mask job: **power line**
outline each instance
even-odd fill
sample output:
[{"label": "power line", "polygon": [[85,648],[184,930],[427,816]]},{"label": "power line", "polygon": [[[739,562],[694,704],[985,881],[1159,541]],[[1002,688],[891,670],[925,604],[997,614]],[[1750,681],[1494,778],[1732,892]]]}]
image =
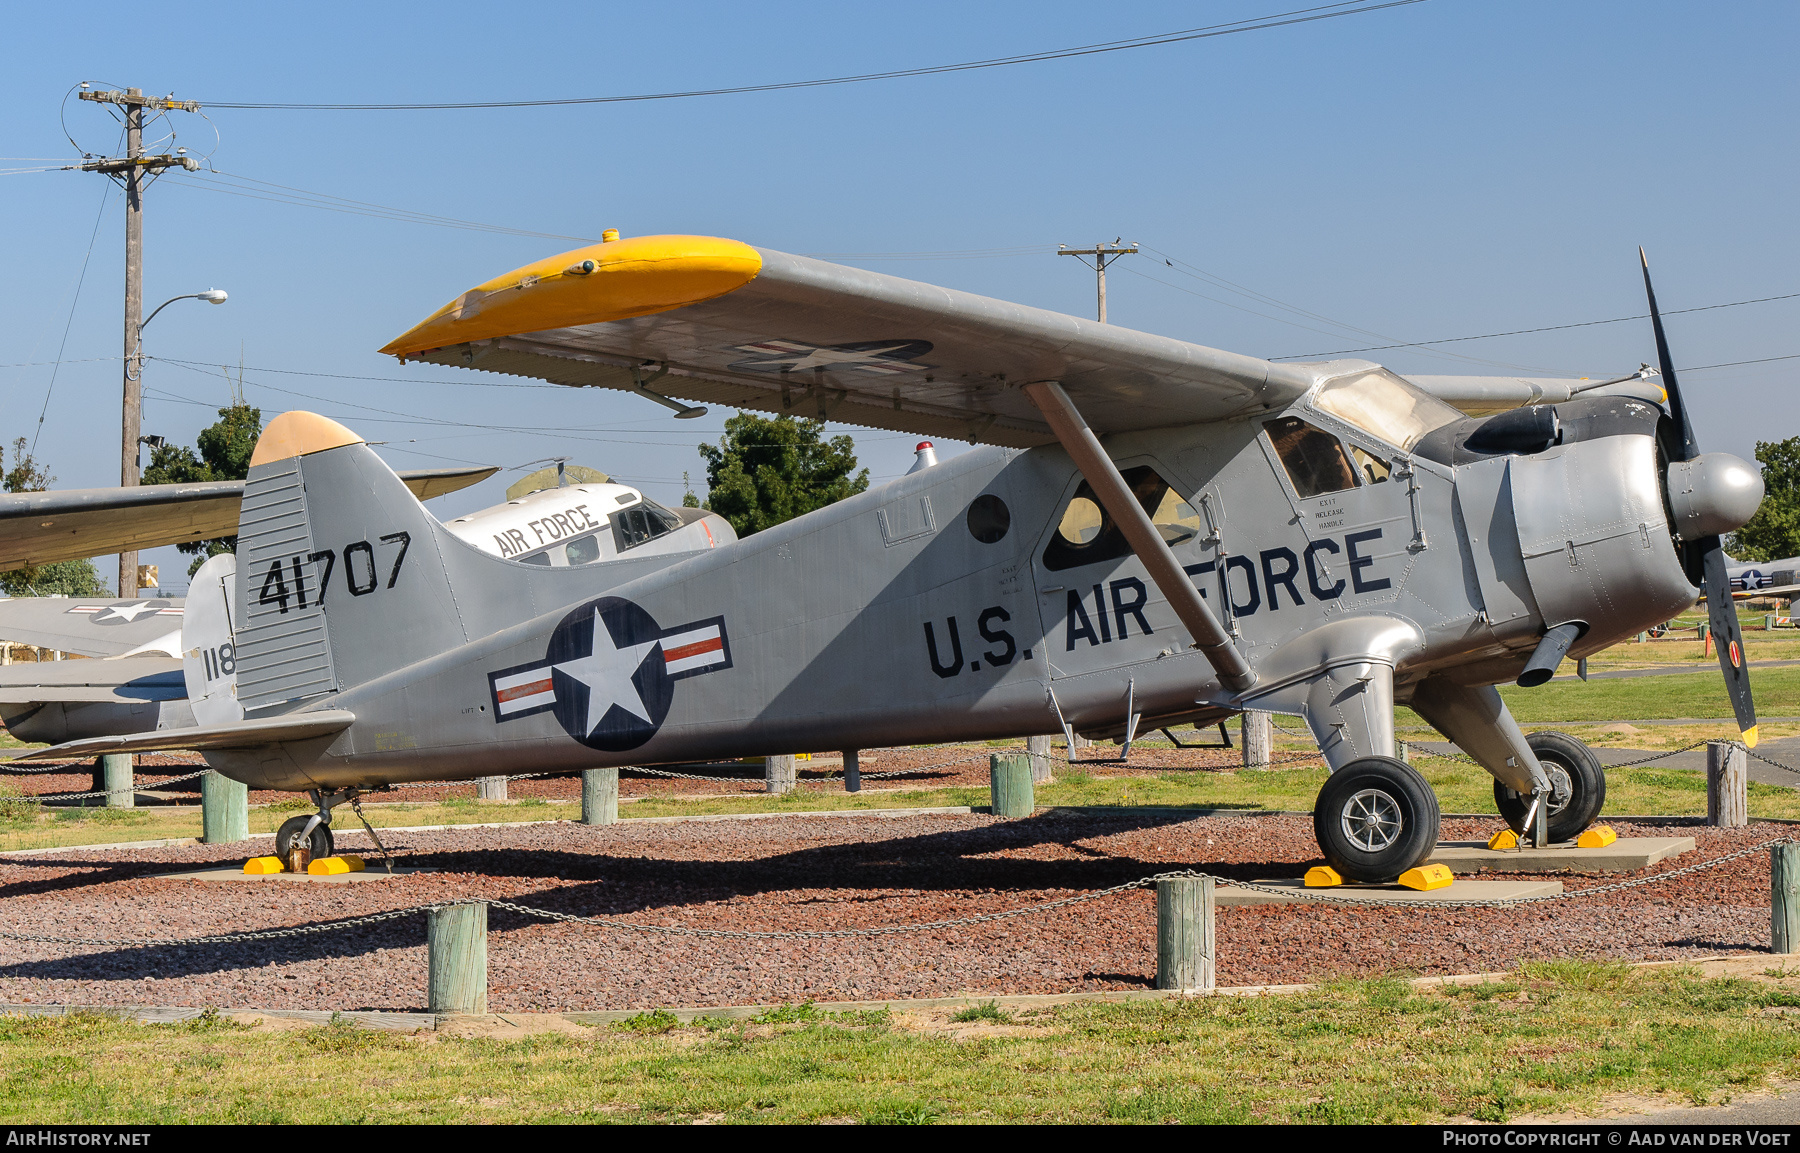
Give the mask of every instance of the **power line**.
[{"label": "power line", "polygon": [[[1469,336],[1324,352],[1288,355],[1268,358],[1274,360],[1291,360],[1344,355],[1357,352],[1376,351],[1471,341],[1619,323],[1649,319],[1648,313],[1632,316]],[[1670,316],[1800,298],[1800,292],[1677,310],[1664,310],[1662,316]]]},{"label": "power line", "polygon": [[[104,215],[115,189],[107,186],[103,191],[102,200],[79,273],[58,351],[56,360],[52,362],[53,369],[32,440],[31,453],[35,455],[38,439],[41,433],[60,367],[81,291],[85,281],[85,275]],[[109,358],[89,358],[94,359],[113,359]]]},{"label": "power line", "polygon": [[208,107],[249,110],[318,111],[386,111],[473,110],[621,103],[758,93],[954,73],[1086,56],[1204,39],[1245,32],[1270,29],[1408,6],[1425,0],[1386,0],[1380,3],[1350,0],[1345,2],[1144,37],[953,64],[780,83],[630,95],[494,101],[414,103],[268,103],[204,101]]},{"label": "power line", "polygon": [[[205,181],[179,182],[174,186],[283,204],[403,222],[499,234],[592,243],[594,238],[534,231],[465,220],[318,193],[214,170],[211,174],[228,182],[243,182],[233,186],[221,187]],[[248,189],[244,184],[259,186]]]}]

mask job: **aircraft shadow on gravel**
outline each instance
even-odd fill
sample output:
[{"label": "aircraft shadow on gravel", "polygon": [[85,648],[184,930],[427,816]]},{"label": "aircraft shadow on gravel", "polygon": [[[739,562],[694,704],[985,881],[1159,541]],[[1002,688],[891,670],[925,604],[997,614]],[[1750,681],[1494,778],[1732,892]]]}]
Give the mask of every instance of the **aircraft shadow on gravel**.
[{"label": "aircraft shadow on gravel", "polygon": [[[397,858],[405,867],[468,871],[492,877],[562,879],[587,883],[513,897],[518,903],[566,913],[628,917],[729,898],[810,888],[951,891],[974,887],[1013,890],[1017,905],[1039,903],[1046,889],[1099,889],[1163,870],[1188,867],[1246,879],[1300,874],[1304,864],[1291,862],[1222,863],[1204,860],[1152,861],[1126,855],[1056,861],[988,857],[983,855],[1052,844],[1091,853],[1078,840],[1172,826],[1193,819],[1182,813],[1131,812],[1112,818],[1042,816],[1005,823],[891,839],[816,846],[752,861],[678,860],[526,849],[417,853]],[[0,978],[88,979],[190,976],[307,960],[348,959],[420,943],[425,933],[422,916],[292,938],[221,945],[151,945],[0,965]],[[171,867],[132,862],[50,879],[0,886],[0,897],[65,893],[109,880],[147,879]],[[543,921],[496,908],[490,911],[490,931],[499,935]],[[65,868],[81,862],[55,858],[30,858],[8,864]]]}]

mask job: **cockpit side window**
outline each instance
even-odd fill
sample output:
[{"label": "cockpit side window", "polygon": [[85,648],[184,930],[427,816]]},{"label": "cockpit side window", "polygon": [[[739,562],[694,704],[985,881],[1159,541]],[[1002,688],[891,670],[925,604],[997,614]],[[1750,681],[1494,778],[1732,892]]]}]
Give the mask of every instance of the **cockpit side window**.
[{"label": "cockpit side window", "polygon": [[677,515],[646,497],[634,507],[611,514],[617,548],[620,553],[683,527]]},{"label": "cockpit side window", "polygon": [[[1043,566],[1053,572],[1131,555],[1131,547],[1111,517],[1099,503],[1090,485],[1083,481],[1066,507],[1057,531],[1044,553]],[[1199,527],[1198,514],[1168,482],[1147,465],[1124,470],[1121,475],[1166,542],[1176,545],[1197,535]]]},{"label": "cockpit side window", "polygon": [[1264,427],[1299,497],[1306,498],[1356,487],[1356,475],[1337,436],[1315,427],[1296,417],[1289,416],[1263,422]]}]

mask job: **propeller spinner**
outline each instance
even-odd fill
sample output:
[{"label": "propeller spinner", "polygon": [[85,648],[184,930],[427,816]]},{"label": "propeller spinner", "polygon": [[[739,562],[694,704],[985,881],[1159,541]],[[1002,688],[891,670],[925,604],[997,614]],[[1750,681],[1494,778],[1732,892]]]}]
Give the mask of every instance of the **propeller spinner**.
[{"label": "propeller spinner", "polygon": [[1666,480],[1684,565],[1691,579],[1703,589],[1707,600],[1710,626],[1725,683],[1745,745],[1753,748],[1758,742],[1756,713],[1720,534],[1742,525],[1753,515],[1764,494],[1760,472],[1732,454],[1700,453],[1671,359],[1644,252],[1640,247],[1640,258],[1663,384],[1666,391],[1671,422],[1663,448],[1670,461]]}]

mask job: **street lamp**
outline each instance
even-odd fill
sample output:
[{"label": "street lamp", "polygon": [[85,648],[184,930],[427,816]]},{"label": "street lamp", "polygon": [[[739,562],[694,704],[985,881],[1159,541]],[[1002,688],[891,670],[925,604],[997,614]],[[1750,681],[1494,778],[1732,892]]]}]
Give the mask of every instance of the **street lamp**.
[{"label": "street lamp", "polygon": [[169,299],[159,306],[137,326],[140,336],[143,328],[164,308],[169,304],[182,299],[199,299],[215,305],[224,303],[228,298],[228,293],[224,290],[210,289],[203,292],[176,296]]},{"label": "street lamp", "polygon": [[[131,337],[131,351],[124,366],[125,383],[123,413],[121,471],[122,484],[127,487],[138,486],[140,477],[140,439],[142,408],[141,381],[142,364],[141,335],[144,328],[161,310],[177,300],[198,299],[217,305],[229,299],[225,291],[214,288],[198,293],[179,295],[163,302],[142,321],[130,323],[136,301],[127,297],[127,332]],[[117,592],[120,597],[134,596],[138,585],[138,552],[133,550],[120,554]]]}]

